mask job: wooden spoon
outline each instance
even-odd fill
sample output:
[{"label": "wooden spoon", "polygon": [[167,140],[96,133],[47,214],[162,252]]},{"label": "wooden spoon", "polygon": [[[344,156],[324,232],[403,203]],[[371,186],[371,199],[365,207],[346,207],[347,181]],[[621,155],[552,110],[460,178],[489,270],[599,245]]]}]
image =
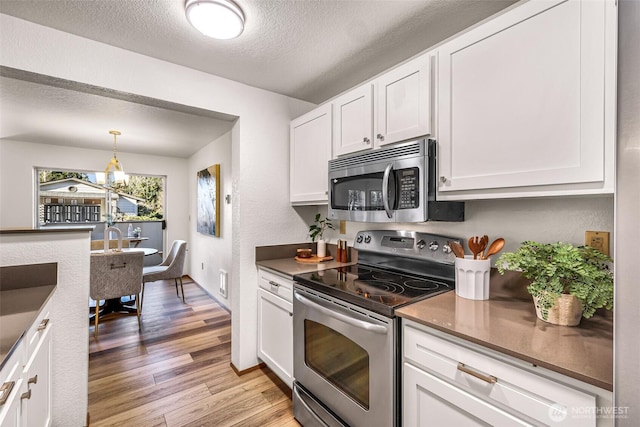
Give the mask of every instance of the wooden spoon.
[{"label": "wooden spoon", "polygon": [[465,254],[464,255],[464,250],[461,244],[455,241],[450,241],[448,242],[449,246],[455,255],[456,257],[465,259],[464,258]]},{"label": "wooden spoon", "polygon": [[486,252],[486,254],[484,254],[482,259],[487,259],[492,255],[496,254],[504,247],[505,241],[503,238],[499,238],[495,240],[494,240],[489,247]]},{"label": "wooden spoon", "polygon": [[486,245],[487,244],[483,245],[481,241],[481,238],[477,236],[473,236],[469,238],[468,244],[469,248],[473,254],[474,255],[474,259],[477,259],[477,255],[483,252]]}]

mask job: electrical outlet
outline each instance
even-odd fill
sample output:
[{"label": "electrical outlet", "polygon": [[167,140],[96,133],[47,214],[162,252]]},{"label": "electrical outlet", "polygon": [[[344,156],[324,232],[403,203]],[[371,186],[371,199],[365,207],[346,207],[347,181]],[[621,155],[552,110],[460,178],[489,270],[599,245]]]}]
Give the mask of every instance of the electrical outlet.
[{"label": "electrical outlet", "polygon": [[585,244],[592,247],[609,256],[609,239],[610,233],[605,231],[585,231]]},{"label": "electrical outlet", "polygon": [[339,225],[339,233],[343,235],[346,234],[346,221],[344,220],[340,220]]},{"label": "electrical outlet", "polygon": [[219,271],[219,279],[220,277],[219,286],[219,291],[221,295],[225,298],[227,298],[227,285],[228,275],[226,271],[221,269]]}]

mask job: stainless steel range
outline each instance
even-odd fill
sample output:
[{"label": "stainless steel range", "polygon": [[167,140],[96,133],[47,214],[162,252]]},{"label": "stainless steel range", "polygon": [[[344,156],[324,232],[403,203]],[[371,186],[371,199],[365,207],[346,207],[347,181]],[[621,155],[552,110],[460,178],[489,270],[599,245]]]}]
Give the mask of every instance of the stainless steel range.
[{"label": "stainless steel range", "polygon": [[356,236],[354,246],[358,251],[358,265],[296,275],[294,289],[294,414],[297,420],[306,427],[315,426],[399,426],[398,398],[399,394],[399,326],[395,314],[396,309],[409,303],[454,289],[454,257],[447,243],[458,238],[408,231],[361,231]]}]

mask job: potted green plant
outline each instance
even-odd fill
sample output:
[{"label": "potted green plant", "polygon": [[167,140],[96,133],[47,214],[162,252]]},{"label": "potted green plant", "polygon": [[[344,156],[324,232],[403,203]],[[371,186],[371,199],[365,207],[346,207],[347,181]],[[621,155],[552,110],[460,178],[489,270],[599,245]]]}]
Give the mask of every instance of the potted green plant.
[{"label": "potted green plant", "polygon": [[327,218],[322,219],[320,213],[315,215],[314,224],[310,225],[309,230],[309,235],[311,238],[312,242],[316,242],[317,238],[317,256],[321,258],[326,256],[326,243],[323,237],[324,231],[328,229],[335,230],[335,228],[331,222],[331,220]]},{"label": "potted green plant", "polygon": [[[523,276],[532,280],[526,289],[533,296],[538,317],[547,322],[571,326],[577,325],[582,317],[590,318],[598,308],[613,309],[613,275],[608,265],[612,261],[610,257],[589,246],[575,246],[561,242],[544,244],[526,240],[516,252],[505,253],[497,260],[496,267],[501,275],[507,270],[522,272]],[[571,314],[564,311],[573,309],[575,313]]]}]

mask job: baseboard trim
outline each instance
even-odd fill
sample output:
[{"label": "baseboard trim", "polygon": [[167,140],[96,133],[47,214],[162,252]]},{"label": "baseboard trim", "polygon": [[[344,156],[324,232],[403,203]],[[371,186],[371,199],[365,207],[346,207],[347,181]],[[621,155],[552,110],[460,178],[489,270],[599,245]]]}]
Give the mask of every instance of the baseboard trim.
[{"label": "baseboard trim", "polygon": [[184,275],[183,278],[187,278],[199,287],[210,297],[218,303],[218,305],[230,314],[231,314],[231,310],[214,295],[202,286],[196,281],[188,275]]},{"label": "baseboard trim", "polygon": [[256,370],[265,368],[266,364],[262,362],[257,365],[251,367],[243,370],[241,371],[237,369],[233,363],[234,362],[230,362],[230,365],[232,369],[236,374],[237,376],[241,376],[248,373]]}]

